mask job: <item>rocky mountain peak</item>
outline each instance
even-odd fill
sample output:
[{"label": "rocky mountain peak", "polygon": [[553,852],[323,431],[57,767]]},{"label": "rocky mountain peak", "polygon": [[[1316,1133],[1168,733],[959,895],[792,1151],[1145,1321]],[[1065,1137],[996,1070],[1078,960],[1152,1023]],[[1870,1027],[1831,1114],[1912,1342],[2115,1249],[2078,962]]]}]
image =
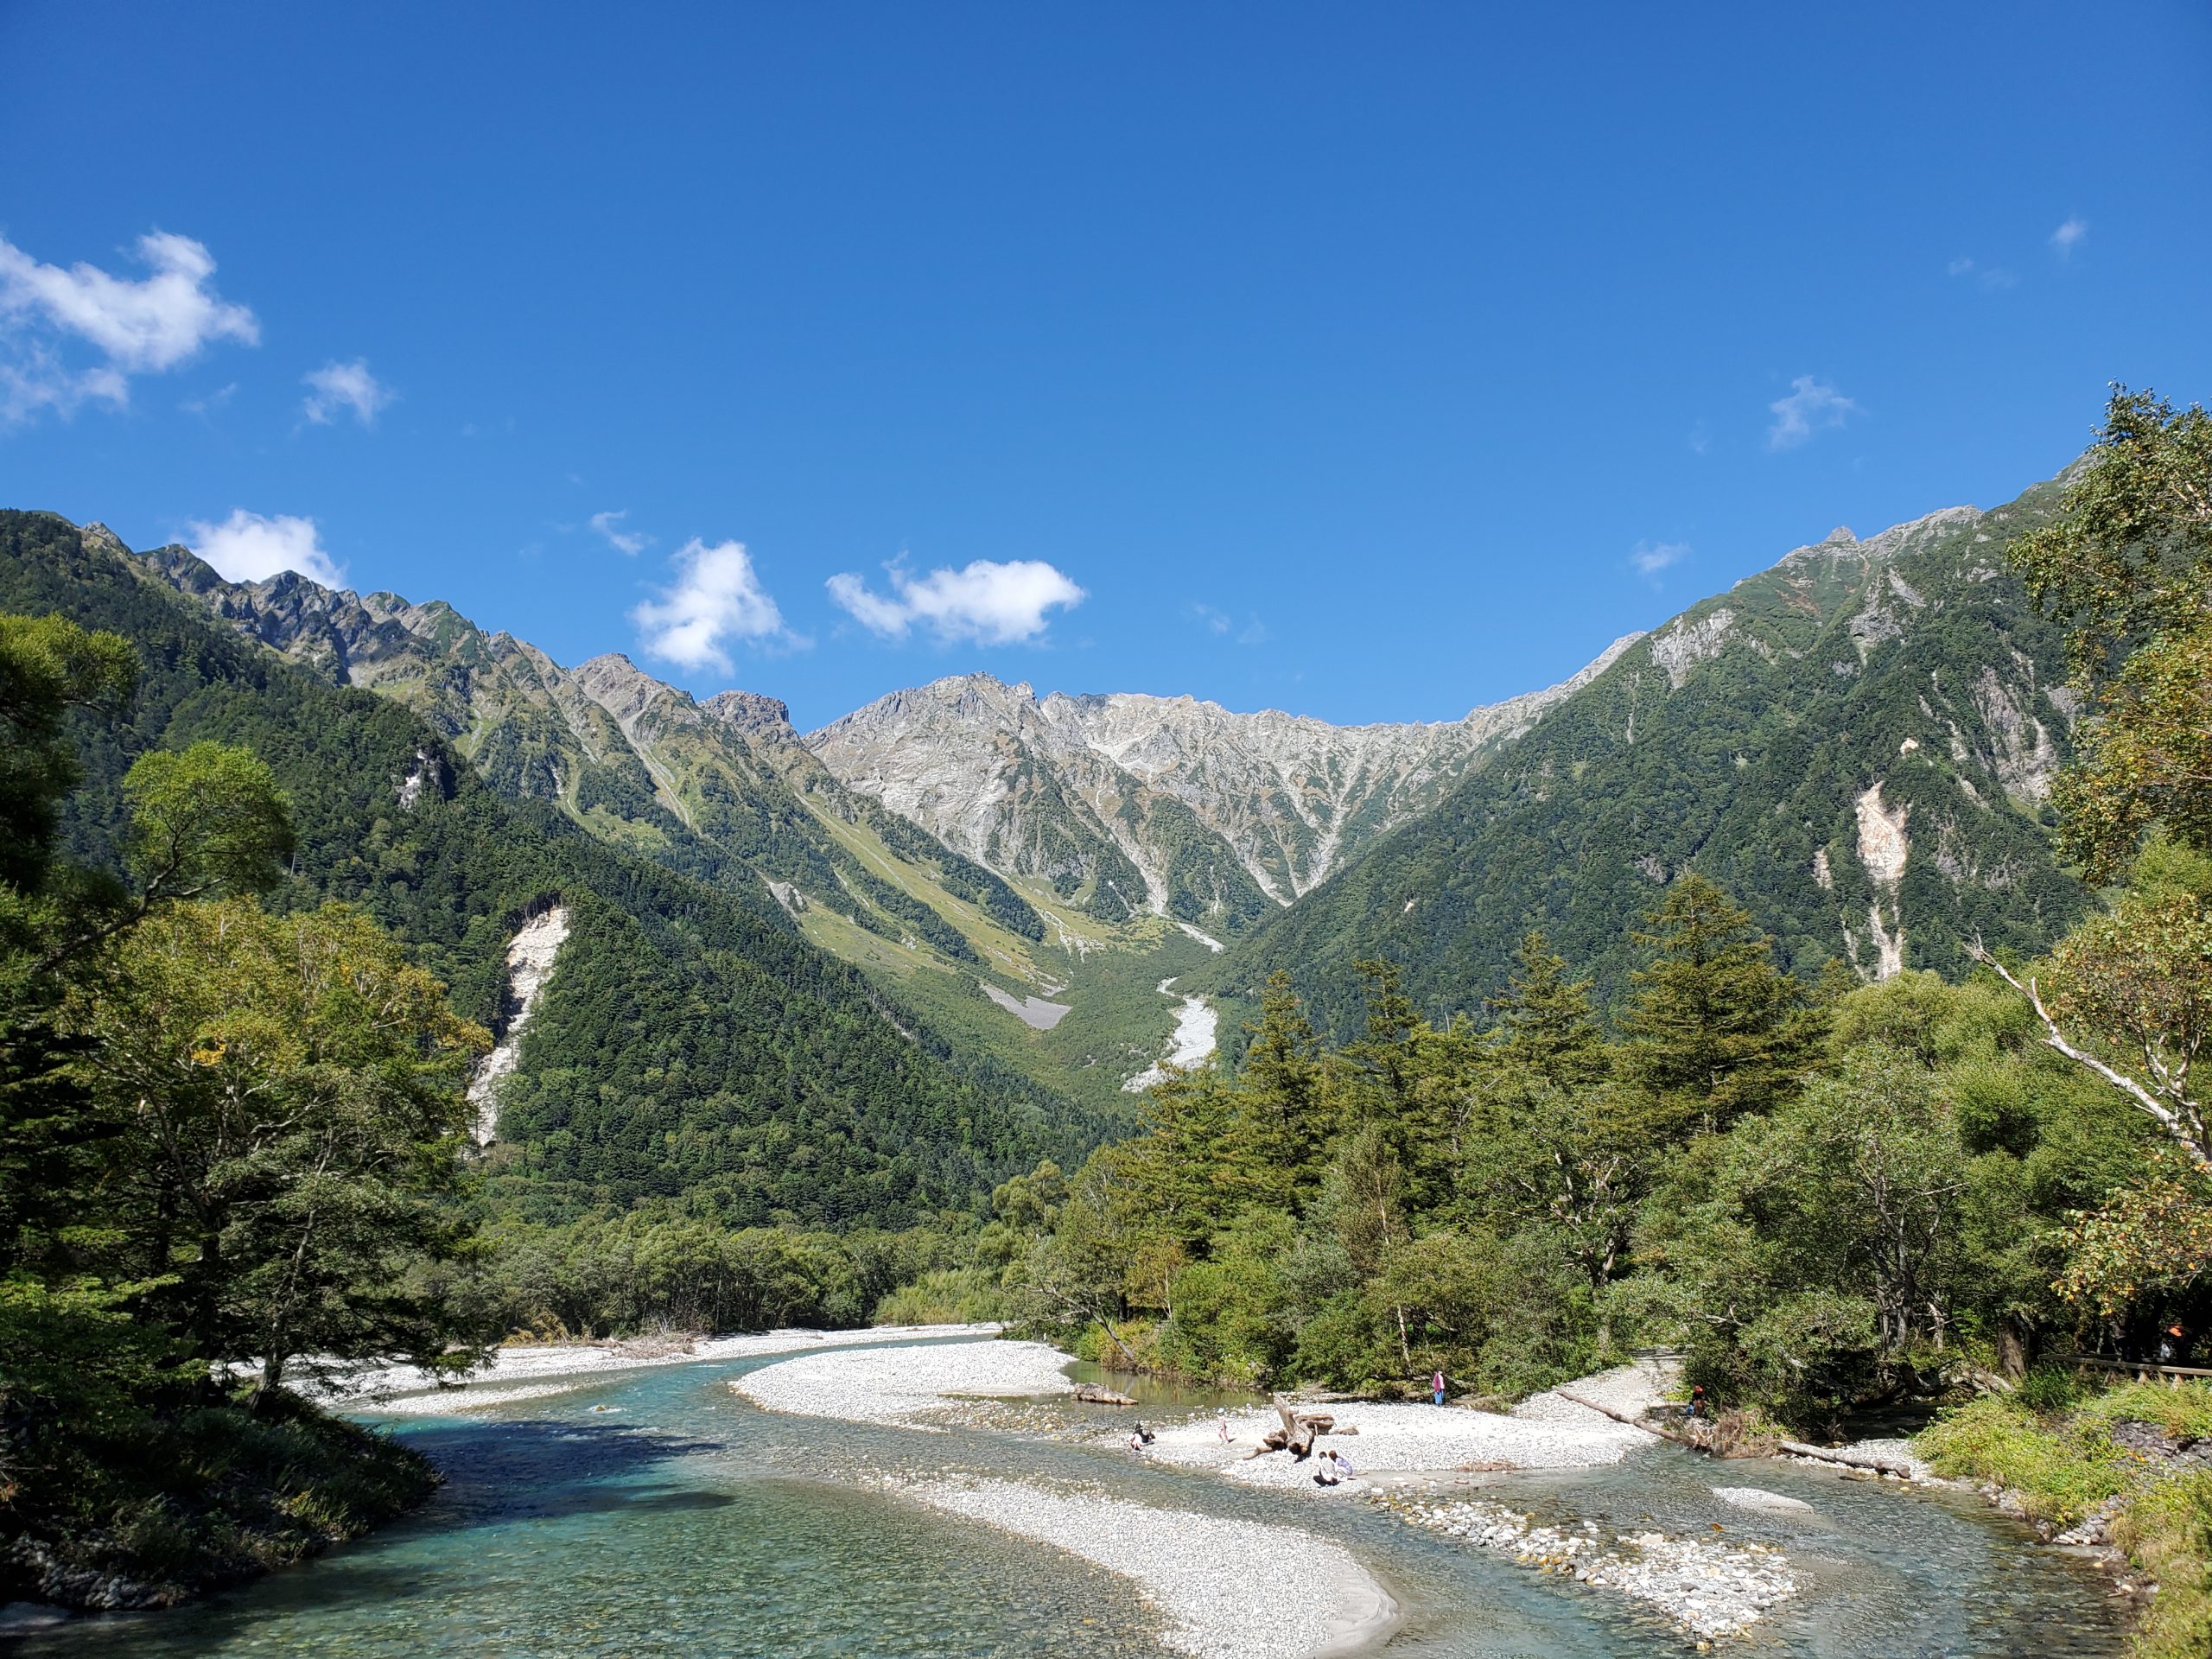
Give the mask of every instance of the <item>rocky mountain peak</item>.
[{"label": "rocky mountain peak", "polygon": [[790,721],[788,707],[782,700],[765,695],[734,690],[711,696],[702,706],[709,715],[744,733],[795,741],[798,735]]}]

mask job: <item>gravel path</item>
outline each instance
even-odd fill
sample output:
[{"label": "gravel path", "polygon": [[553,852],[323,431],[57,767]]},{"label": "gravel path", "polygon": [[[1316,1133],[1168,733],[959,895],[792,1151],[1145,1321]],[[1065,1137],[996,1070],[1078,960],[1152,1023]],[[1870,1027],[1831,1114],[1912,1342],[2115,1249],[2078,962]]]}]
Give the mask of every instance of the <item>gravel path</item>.
[{"label": "gravel path", "polygon": [[956,1345],[809,1356],[762,1368],[732,1381],[731,1389],[768,1410],[918,1427],[942,1427],[933,1420],[958,1413],[963,1396],[1002,1399],[1073,1391],[1065,1371],[1070,1357],[1041,1343],[980,1341]]},{"label": "gravel path", "polygon": [[1388,1592],[1341,1547],[1295,1529],[1158,1509],[1116,1498],[1095,1489],[1052,1490],[1031,1483],[997,1479],[958,1479],[916,1484],[907,1493],[924,1503],[1067,1551],[1132,1580],[1172,1623],[1164,1645],[1202,1659],[1286,1659],[1348,1653],[1376,1642],[1397,1624],[1398,1610]]}]

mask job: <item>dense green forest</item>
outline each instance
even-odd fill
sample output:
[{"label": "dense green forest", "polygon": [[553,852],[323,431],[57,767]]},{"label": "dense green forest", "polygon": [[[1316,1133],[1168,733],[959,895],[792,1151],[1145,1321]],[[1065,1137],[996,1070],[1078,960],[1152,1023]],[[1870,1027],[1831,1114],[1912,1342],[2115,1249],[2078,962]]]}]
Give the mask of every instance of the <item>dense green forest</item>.
[{"label": "dense green forest", "polygon": [[[507,942],[527,913],[557,895],[579,916],[577,938],[529,1039],[491,1179],[495,1195],[543,1217],[676,1194],[726,1225],[906,1226],[976,1201],[995,1180],[1044,1155],[1074,1156],[1095,1132],[1070,1106],[986,1057],[961,1056],[859,973],[807,945],[755,879],[738,893],[601,844],[544,804],[503,802],[417,716],[388,700],[331,684],[245,641],[137,573],[130,561],[48,514],[0,514],[0,609],[60,614],[126,638],[141,663],[137,691],[122,718],[74,725],[85,779],[65,808],[65,847],[87,866],[113,866],[124,817],[119,784],[137,754],[206,739],[248,747],[267,762],[290,802],[298,844],[269,903],[283,910],[336,899],[360,905],[410,946],[472,1020],[497,1027]],[[401,785],[418,772],[429,783],[403,808]]]},{"label": "dense green forest", "polygon": [[[2031,954],[2046,947],[2082,912],[2084,893],[2055,863],[2042,791],[2067,750],[2070,695],[2060,629],[2033,609],[2000,550],[2050,514],[2059,490],[2046,485],[1988,514],[1943,513],[1866,543],[1834,537],[1694,607],[1546,714],[1533,730],[1473,772],[1434,809],[1382,841],[1189,982],[1251,1002],[1272,972],[1287,972],[1319,1027],[1349,1039],[1363,1018],[1353,963],[1365,957],[1395,962],[1408,995],[1430,1018],[1475,1013],[1505,984],[1517,940],[1537,929],[1591,976],[1601,1004],[1624,994],[1637,953],[1624,925],[1685,870],[1718,881],[1750,910],[1784,967],[1810,981],[1833,958],[1870,975],[1881,966],[1879,931],[1901,939],[1903,963],[1957,976],[1974,938]],[[1911,844],[1899,880],[1887,881],[1862,858],[1860,799],[1878,785],[1878,804]]]}]

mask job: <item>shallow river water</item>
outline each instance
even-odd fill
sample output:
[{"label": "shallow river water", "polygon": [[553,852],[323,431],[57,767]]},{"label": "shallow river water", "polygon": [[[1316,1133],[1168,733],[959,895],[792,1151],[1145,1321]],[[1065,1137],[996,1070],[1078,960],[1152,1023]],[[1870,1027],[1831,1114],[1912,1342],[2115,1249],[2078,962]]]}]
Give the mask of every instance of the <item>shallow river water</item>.
[{"label": "shallow river water", "polygon": [[[423,1511],[374,1537],[207,1604],[173,1612],[79,1620],[23,1642],[25,1659],[467,1656],[471,1659],[646,1659],[646,1656],[1125,1656],[1160,1654],[1161,1625],[1125,1581],[1065,1554],[885,1495],[877,1477],[957,1470],[1085,1481],[1161,1506],[1303,1527],[1340,1541],[1392,1591],[1405,1616],[1386,1651],[1394,1659],[1561,1659],[1693,1651],[1678,1627],[1615,1597],[1409,1526],[1370,1502],[1239,1489],[1207,1475],[1138,1464],[1115,1449],[960,1428],[933,1433],[763,1413],[731,1394],[727,1381],[773,1357],[602,1374],[567,1392],[451,1416],[396,1418],[390,1426],[446,1469],[449,1484]],[[1806,1587],[1749,1635],[1715,1643],[1719,1651],[1853,1659],[2114,1656],[2123,1646],[2099,1577],[1962,1497],[1897,1491],[1782,1463],[1716,1465],[1656,1444],[1607,1469],[1481,1478],[1481,1495],[1540,1515],[1761,1541],[1786,1550]],[[1758,1485],[1812,1503],[1815,1516],[1754,1515],[1714,1498],[1713,1484]],[[1302,1593],[1253,1562],[1255,1597]],[[1205,1397],[1172,1394],[1148,1402],[1162,1414]],[[1041,1408],[1043,1424],[1083,1408]]]}]

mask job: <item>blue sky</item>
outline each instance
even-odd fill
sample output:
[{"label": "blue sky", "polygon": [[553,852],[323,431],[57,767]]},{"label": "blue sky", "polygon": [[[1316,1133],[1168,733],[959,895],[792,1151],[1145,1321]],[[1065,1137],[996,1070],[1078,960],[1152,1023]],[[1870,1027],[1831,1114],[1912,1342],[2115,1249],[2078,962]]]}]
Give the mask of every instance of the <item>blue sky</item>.
[{"label": "blue sky", "polygon": [[1561,677],[1607,643],[1846,523],[1863,534],[1943,505],[2000,502],[2080,449],[2114,378],[2196,402],[2212,395],[2212,16],[2202,5],[1701,9],[1166,7],[149,7],[12,0],[0,16],[0,502],[105,520],[134,545],[192,540],[245,569],[283,562],[340,568],[348,585],[443,599],[572,663],[614,649],[702,693],[735,684],[783,696],[810,726],[897,687],[976,666],[1049,688],[1192,694],[1349,721],[1440,717]]}]

